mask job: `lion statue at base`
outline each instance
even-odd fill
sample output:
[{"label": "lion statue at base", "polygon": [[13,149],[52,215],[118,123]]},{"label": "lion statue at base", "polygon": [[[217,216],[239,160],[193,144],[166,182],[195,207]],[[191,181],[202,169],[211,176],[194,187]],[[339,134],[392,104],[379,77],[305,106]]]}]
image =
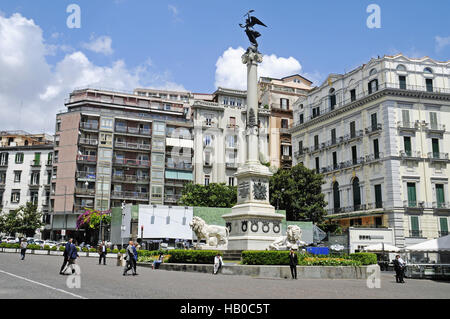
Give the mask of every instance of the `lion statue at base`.
[{"label": "lion statue at base", "polygon": [[289,225],[287,228],[287,234],[286,236],[282,236],[276,239],[273,243],[269,245],[269,250],[288,250],[292,248],[292,249],[297,250],[299,246],[300,247],[306,245],[306,243],[301,240],[302,236],[302,231],[300,227],[296,225]]},{"label": "lion statue at base", "polygon": [[216,247],[220,245],[227,245],[228,241],[229,231],[227,227],[214,225],[209,225],[201,218],[195,215],[189,225],[197,236],[197,245],[201,239],[205,239],[207,245]]}]

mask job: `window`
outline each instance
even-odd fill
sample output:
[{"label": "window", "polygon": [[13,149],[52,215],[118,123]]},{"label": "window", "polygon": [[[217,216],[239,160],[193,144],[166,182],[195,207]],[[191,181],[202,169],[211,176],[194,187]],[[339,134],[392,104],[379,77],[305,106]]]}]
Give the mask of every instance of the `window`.
[{"label": "window", "polygon": [[312,118],[314,118],[320,115],[320,107],[316,107],[312,109]]},{"label": "window", "polygon": [[281,98],[280,101],[281,109],[286,110],[290,109],[289,108],[289,99],[283,98]]},{"label": "window", "polygon": [[378,139],[374,139],[373,141],[374,153],[374,157],[375,159],[379,159],[380,158],[379,145]]},{"label": "window", "polygon": [[208,186],[210,182],[210,176],[209,175],[205,175],[205,181],[204,179],[205,183],[205,186]]},{"label": "window", "polygon": [[299,141],[298,144],[298,146],[299,154],[303,154],[303,141]]},{"label": "window", "polygon": [[329,104],[330,110],[334,110],[334,108],[336,104],[336,99],[335,90],[333,87],[331,90],[330,88],[329,95]]},{"label": "window", "polygon": [[332,144],[336,144],[336,129],[332,129],[331,132],[331,142]]},{"label": "window", "polygon": [[281,128],[288,128],[288,120],[286,119],[282,119],[281,122]]},{"label": "window", "polygon": [[340,199],[339,188],[339,184],[338,182],[334,182],[333,185],[333,201],[334,205],[333,207],[335,211],[334,212],[336,213],[340,211]]},{"label": "window", "polygon": [[209,152],[205,152],[205,165],[211,165],[211,153]]},{"label": "window", "polygon": [[161,199],[162,197],[162,186],[152,186],[152,195],[151,193],[152,199]]},{"label": "window", "polygon": [[34,159],[33,164],[36,165],[40,165],[40,157],[41,153],[38,152],[34,154]]},{"label": "window", "polygon": [[433,72],[431,68],[427,67],[424,69],[424,73],[427,74],[432,74]]},{"label": "window", "polygon": [[433,92],[433,79],[426,79],[426,91],[429,92]]},{"label": "window", "polygon": [[17,153],[15,157],[15,163],[17,164],[21,164],[23,163],[24,155],[23,153]]},{"label": "window", "polygon": [[351,138],[355,138],[356,136],[356,125],[355,121],[351,121],[353,122],[350,122],[350,136]]},{"label": "window", "polygon": [[61,130],[61,121],[59,118],[56,123],[56,130],[55,128],[56,132],[62,131]]},{"label": "window", "polygon": [[317,174],[320,173],[320,168],[319,157],[317,157],[315,158],[315,162],[316,172]]},{"label": "window", "polygon": [[7,153],[0,153],[0,166],[4,166],[8,165],[8,158],[9,154]]},{"label": "window", "polygon": [[283,145],[282,148],[282,155],[285,156],[290,156],[290,146],[286,145]]},{"label": "window", "polygon": [[161,167],[162,166],[164,165],[164,154],[152,153],[151,157],[152,165]]},{"label": "window", "polygon": [[212,139],[211,135],[205,135],[204,141],[204,145],[206,146],[210,146],[211,144],[211,139]]},{"label": "window", "polygon": [[436,199],[437,207],[440,208],[445,207],[445,202],[444,185],[442,184],[437,184],[435,185],[436,189]]},{"label": "window", "polygon": [[31,191],[30,194],[31,202],[34,204],[32,205],[37,205],[38,203],[38,192],[36,191]]},{"label": "window", "polygon": [[314,137],[314,149],[317,150],[319,149],[319,137],[320,136],[316,135]]},{"label": "window", "polygon": [[209,115],[209,114],[204,117],[206,117],[205,122],[206,120],[206,126],[211,126],[212,124],[212,115]]},{"label": "window", "polygon": [[234,117],[230,117],[229,120],[229,126],[233,128],[236,127],[236,118]]},{"label": "window", "polygon": [[439,139],[435,138],[433,138],[432,141],[432,152],[433,158],[440,158],[439,141]]},{"label": "window", "polygon": [[405,66],[400,64],[401,65],[398,65],[396,69],[398,70],[396,71],[406,71],[406,67]]},{"label": "window", "polygon": [[14,182],[18,183],[19,182],[21,181],[21,175],[22,171],[14,171]]},{"label": "window", "polygon": [[437,113],[435,112],[430,112],[430,123],[431,129],[436,129],[434,130],[438,129]]},{"label": "window", "polygon": [[304,122],[304,114],[300,114],[299,117],[299,124],[303,124]]},{"label": "window", "polygon": [[417,207],[416,188],[416,184],[414,183],[407,183],[407,189],[408,203],[408,207]]},{"label": "window", "polygon": [[377,74],[377,70],[374,68],[375,69],[371,69],[370,73],[369,71],[369,76],[373,76],[373,75]]},{"label": "window", "polygon": [[352,89],[351,91],[350,89],[350,94],[351,102],[355,101],[356,99],[356,89]]},{"label": "window", "polygon": [[333,152],[332,154],[333,160],[333,169],[337,169],[338,168],[337,157],[337,152]]},{"label": "window", "polygon": [[238,106],[242,106],[242,99],[238,98],[236,100],[236,105]]},{"label": "window", "polygon": [[102,118],[101,121],[101,127],[100,127],[101,129],[112,130],[113,126],[113,119],[107,118]]},{"label": "window", "polygon": [[406,76],[399,76],[399,88],[405,90],[406,90]]},{"label": "window", "polygon": [[11,197],[11,203],[12,203],[16,204],[20,202],[20,190],[12,190]]},{"label": "window", "polygon": [[230,148],[235,148],[237,144],[237,136],[235,135],[228,135],[227,138],[227,146]]},{"label": "window", "polygon": [[420,232],[419,221],[419,217],[417,216],[410,216],[410,237],[419,237],[421,236]]},{"label": "window", "polygon": [[378,127],[377,117],[377,113],[373,113],[372,115],[371,113],[371,123],[372,131],[376,131]]},{"label": "window", "polygon": [[39,185],[40,175],[40,173],[38,172],[33,172],[31,176],[31,185]]},{"label": "window", "polygon": [[411,139],[412,138],[408,136],[404,136],[404,151],[407,157],[408,156],[412,156]]},{"label": "window", "polygon": [[228,182],[229,186],[234,186],[234,177],[229,177],[229,178]]},{"label": "window", "polygon": [[357,163],[357,148],[356,146],[352,146],[352,161],[353,165],[356,165]]},{"label": "window", "polygon": [[376,79],[371,81],[368,84],[368,93],[371,94],[377,91],[378,91],[378,80]]},{"label": "window", "polygon": [[224,105],[228,105],[229,103],[229,98],[225,96],[223,98],[223,103]]},{"label": "window", "polygon": [[235,103],[235,98],[230,98],[230,106],[235,106],[236,102]]},{"label": "window", "polygon": [[153,125],[153,134],[156,135],[165,135],[165,131],[166,129],[165,123],[157,122],[156,121]]},{"label": "window", "polygon": [[449,232],[448,231],[448,221],[447,217],[441,217],[439,218],[440,228],[440,237],[445,236],[447,236]]},{"label": "window", "polygon": [[100,145],[105,146],[112,146],[112,134],[104,133],[100,133]]},{"label": "window", "polygon": [[376,185],[374,186],[375,192],[375,207],[377,208],[381,208],[383,207],[382,202],[382,190],[381,185]]},{"label": "window", "polygon": [[410,127],[410,121],[409,110],[402,110],[402,117],[403,127]]},{"label": "window", "polygon": [[361,201],[360,186],[358,177],[354,177],[352,183],[353,198],[353,202],[354,210],[356,211],[360,210],[361,206]]}]

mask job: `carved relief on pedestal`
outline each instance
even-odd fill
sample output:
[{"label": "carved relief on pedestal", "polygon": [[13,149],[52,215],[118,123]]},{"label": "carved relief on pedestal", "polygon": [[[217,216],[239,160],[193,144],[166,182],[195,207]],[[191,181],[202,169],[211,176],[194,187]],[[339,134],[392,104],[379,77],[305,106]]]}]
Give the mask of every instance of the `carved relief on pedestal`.
[{"label": "carved relief on pedestal", "polygon": [[250,183],[247,181],[239,183],[238,188],[238,193],[240,198],[247,199],[250,192]]},{"label": "carved relief on pedestal", "polygon": [[259,200],[266,200],[267,198],[267,187],[266,183],[260,180],[253,180],[253,195],[254,199]]}]

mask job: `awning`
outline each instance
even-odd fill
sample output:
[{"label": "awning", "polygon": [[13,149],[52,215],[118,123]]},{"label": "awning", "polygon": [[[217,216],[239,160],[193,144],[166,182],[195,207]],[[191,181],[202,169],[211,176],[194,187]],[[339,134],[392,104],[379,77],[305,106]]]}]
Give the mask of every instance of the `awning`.
[{"label": "awning", "polygon": [[429,252],[450,251],[450,235],[449,235],[442,237],[422,242],[421,243],[412,245],[405,248],[406,251],[412,251]]}]

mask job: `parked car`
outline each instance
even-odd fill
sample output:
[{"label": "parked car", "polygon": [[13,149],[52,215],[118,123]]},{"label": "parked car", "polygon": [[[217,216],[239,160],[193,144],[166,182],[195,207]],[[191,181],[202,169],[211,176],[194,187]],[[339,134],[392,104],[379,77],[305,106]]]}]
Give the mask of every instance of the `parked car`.
[{"label": "parked car", "polygon": [[13,244],[17,242],[16,241],[14,237],[6,237],[6,238],[5,242],[9,244]]},{"label": "parked car", "polygon": [[42,247],[44,246],[43,243],[44,245],[44,241],[42,240],[34,240],[34,244],[38,245]]},{"label": "parked car", "polygon": [[51,248],[58,245],[58,243],[57,242],[48,240],[49,241],[44,241],[43,246],[46,246],[47,245]]}]

